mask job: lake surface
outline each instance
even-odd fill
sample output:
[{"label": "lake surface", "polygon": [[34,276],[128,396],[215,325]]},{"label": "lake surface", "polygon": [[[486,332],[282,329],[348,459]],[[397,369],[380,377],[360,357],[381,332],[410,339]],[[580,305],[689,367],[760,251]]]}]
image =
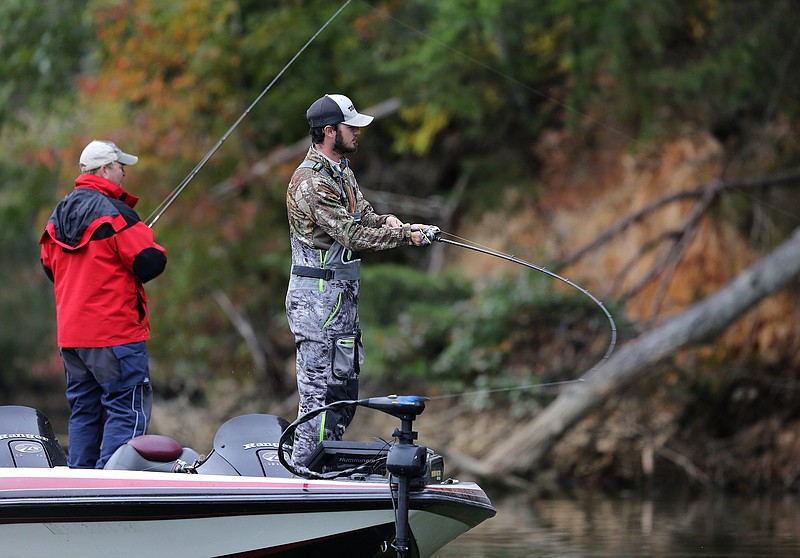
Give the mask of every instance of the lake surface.
[{"label": "lake surface", "polygon": [[792,496],[746,499],[729,497],[705,496],[690,498],[609,498],[598,494],[578,498],[536,499],[519,497],[494,500],[498,515],[457,539],[436,554],[434,558],[552,558],[559,557],[582,558],[608,557],[633,558],[758,557],[800,558],[800,499]]}]

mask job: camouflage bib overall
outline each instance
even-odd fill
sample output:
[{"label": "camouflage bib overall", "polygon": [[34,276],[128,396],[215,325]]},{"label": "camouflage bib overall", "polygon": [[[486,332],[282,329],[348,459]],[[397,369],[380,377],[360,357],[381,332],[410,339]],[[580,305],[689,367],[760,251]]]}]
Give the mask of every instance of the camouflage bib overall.
[{"label": "camouflage bib overall", "polygon": [[[358,300],[360,285],[360,254],[349,250],[336,241],[327,249],[308,246],[291,233],[292,271],[286,298],[286,310],[290,327],[295,337],[297,352],[296,370],[300,400],[299,415],[334,401],[357,399],[360,367],[363,362],[363,351],[358,313]],[[301,466],[321,440],[340,440],[355,414],[355,406],[338,411],[328,411],[297,427],[294,443],[293,461]],[[351,214],[357,222],[361,215]]]}]

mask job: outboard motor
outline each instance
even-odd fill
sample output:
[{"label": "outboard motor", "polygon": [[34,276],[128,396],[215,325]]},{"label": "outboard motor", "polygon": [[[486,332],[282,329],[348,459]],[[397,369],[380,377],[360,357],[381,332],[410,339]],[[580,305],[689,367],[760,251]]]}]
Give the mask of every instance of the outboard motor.
[{"label": "outboard motor", "polygon": [[33,407],[13,406],[0,406],[0,467],[31,468],[47,468],[59,466],[67,466],[67,460],[65,452],[58,442],[49,419],[42,413]]},{"label": "outboard motor", "polygon": [[196,467],[195,472],[201,474],[236,475],[245,476],[289,478],[293,476],[280,462],[278,456],[278,447],[280,438],[288,423],[285,419],[276,416],[263,414],[249,414],[235,417],[227,421],[218,429],[213,442],[213,449],[206,460]]}]

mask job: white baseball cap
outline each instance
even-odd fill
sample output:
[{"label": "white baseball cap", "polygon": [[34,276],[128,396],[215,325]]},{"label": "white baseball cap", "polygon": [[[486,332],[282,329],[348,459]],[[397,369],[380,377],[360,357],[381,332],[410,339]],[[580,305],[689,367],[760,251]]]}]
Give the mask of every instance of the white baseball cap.
[{"label": "white baseball cap", "polygon": [[373,120],[372,116],[361,114],[357,112],[352,101],[347,96],[336,94],[327,94],[316,101],[311,105],[307,111],[307,118],[311,127],[321,127],[343,123],[351,126],[362,127],[369,125]]},{"label": "white baseball cap", "polygon": [[81,154],[79,162],[81,171],[85,172],[96,169],[104,165],[117,161],[124,165],[133,165],[137,163],[139,157],[123,152],[114,142],[103,140],[94,140],[86,146]]}]

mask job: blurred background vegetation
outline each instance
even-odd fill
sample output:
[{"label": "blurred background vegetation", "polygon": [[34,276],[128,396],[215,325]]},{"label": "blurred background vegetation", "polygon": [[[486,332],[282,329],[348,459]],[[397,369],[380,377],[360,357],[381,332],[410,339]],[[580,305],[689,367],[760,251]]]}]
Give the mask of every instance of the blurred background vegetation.
[{"label": "blurred background vegetation", "polygon": [[[347,93],[361,111],[397,98],[401,108],[367,128],[353,163],[363,188],[418,200],[406,213],[376,202],[378,211],[396,211],[406,221],[442,222],[419,209],[437,204],[457,208],[448,225],[453,230],[488,213],[509,211],[499,191],[517,190],[523,200],[541,197],[540,160],[533,149],[546,130],[560,130],[590,150],[598,136],[588,132],[605,126],[638,151],[690,126],[710,131],[724,147],[727,159],[752,161],[752,172],[765,172],[797,163],[797,133],[762,134],[769,126],[798,130],[800,11],[792,0],[650,0],[353,0],[248,115],[153,230],[170,255],[166,273],[148,286],[154,330],[150,350],[157,395],[191,393],[200,398],[220,378],[256,386],[279,401],[293,392],[293,346],[283,309],[289,259],[284,199],[286,182],[305,151],[281,158],[282,150],[307,140],[306,107],[323,93]],[[327,0],[6,0],[0,3],[0,273],[0,389],[8,395],[26,385],[61,385],[61,367],[55,345],[52,288],[39,269],[37,241],[53,205],[72,188],[80,151],[92,138],[112,139],[141,160],[128,174],[125,186],[143,199],[137,208],[144,220],[185,176],[341,3]],[[367,341],[369,375],[396,382],[423,383],[432,391],[501,387],[573,377],[602,355],[607,325],[581,293],[563,293],[550,279],[526,272],[476,279],[453,268],[430,274],[432,256],[409,249],[367,256],[361,312]],[[797,226],[800,209],[790,196],[769,221],[782,234]],[[749,225],[753,202],[745,198],[719,216]],[[247,343],[231,319],[230,309],[256,332],[257,349]],[[624,301],[609,301],[624,329]],[[547,264],[563,255],[543,252],[529,256]],[[566,326],[584,334],[579,341],[559,334]],[[253,351],[266,355],[267,367],[259,373]],[[522,358],[531,347],[543,348],[536,359]]]}]

